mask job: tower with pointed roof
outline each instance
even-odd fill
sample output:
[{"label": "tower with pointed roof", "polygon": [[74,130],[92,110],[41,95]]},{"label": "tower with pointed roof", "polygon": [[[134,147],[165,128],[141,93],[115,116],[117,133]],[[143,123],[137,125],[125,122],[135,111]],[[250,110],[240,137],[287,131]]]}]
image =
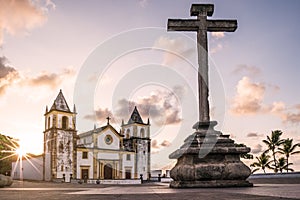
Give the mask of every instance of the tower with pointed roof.
[{"label": "tower with pointed roof", "polygon": [[150,123],[148,118],[147,123],[144,123],[136,106],[135,106],[133,111],[127,123],[122,122],[122,129],[121,131],[124,136],[123,143],[125,150],[134,151],[135,153],[135,170],[134,174],[135,178],[140,178],[141,174],[143,177],[143,179],[150,179],[150,170],[151,172],[150,165],[151,144],[150,133]]},{"label": "tower with pointed roof", "polygon": [[76,178],[76,161],[77,163],[76,154],[76,137],[77,133],[76,126],[76,109],[74,104],[73,112],[71,111],[63,94],[61,89],[49,111],[47,106],[46,108],[45,119],[44,144],[44,180],[48,181],[63,178],[68,183],[72,178]]}]

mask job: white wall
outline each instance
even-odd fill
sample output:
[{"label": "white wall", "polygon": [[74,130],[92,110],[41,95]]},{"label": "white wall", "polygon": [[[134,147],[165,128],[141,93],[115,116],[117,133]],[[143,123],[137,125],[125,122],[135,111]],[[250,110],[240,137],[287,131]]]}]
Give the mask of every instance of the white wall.
[{"label": "white wall", "polygon": [[81,170],[80,166],[84,166],[85,167],[89,166],[89,178],[93,178],[93,154],[92,152],[88,152],[88,158],[86,159],[82,159],[82,151],[77,151],[77,179],[81,179]]},{"label": "white wall", "polygon": [[[119,148],[120,140],[118,136],[109,129],[108,129],[106,130],[104,131],[106,132],[102,132],[99,136],[98,134],[97,139],[98,147],[104,149],[112,149],[119,150]],[[112,143],[111,144],[107,144],[105,141],[105,137],[108,135],[110,135],[113,139]]]},{"label": "white wall", "polygon": [[12,165],[12,175],[13,179],[18,179],[22,178],[21,172],[22,170],[23,175],[23,179],[32,180],[43,180],[43,158],[42,156],[38,156],[40,157],[31,158],[27,160],[27,159],[22,160],[22,162],[18,161],[19,162],[13,162]]},{"label": "white wall", "polygon": [[99,151],[97,158],[98,159],[113,160],[119,160],[119,154],[118,152],[114,153],[102,152],[104,153],[100,152]]},{"label": "white wall", "polygon": [[44,176],[45,180],[46,181],[50,181],[51,179],[51,171],[50,158],[51,160],[50,155],[50,153],[45,153],[45,178]]},{"label": "white wall", "polygon": [[128,153],[129,154],[130,154],[130,158],[132,159],[128,160],[127,161],[127,152],[126,154],[123,154],[122,161],[123,159],[122,172],[122,178],[125,178],[125,175],[126,169],[131,168],[131,178],[134,178],[134,174],[135,168],[134,170],[135,155],[134,153]]}]

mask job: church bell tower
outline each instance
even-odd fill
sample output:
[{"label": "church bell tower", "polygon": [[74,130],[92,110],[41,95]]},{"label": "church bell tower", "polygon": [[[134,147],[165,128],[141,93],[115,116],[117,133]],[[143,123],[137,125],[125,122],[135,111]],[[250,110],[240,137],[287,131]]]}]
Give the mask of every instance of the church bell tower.
[{"label": "church bell tower", "polygon": [[144,123],[138,111],[137,107],[135,107],[127,123],[127,124],[122,123],[122,132],[124,135],[123,144],[125,150],[130,151],[134,151],[135,153],[134,174],[134,178],[138,178],[142,175],[144,180],[149,179],[151,170],[150,167],[151,146],[150,131],[150,123],[148,118],[147,123]]},{"label": "church bell tower", "polygon": [[70,110],[68,105],[61,90],[60,91],[49,111],[47,106],[46,108],[45,117],[44,146],[44,180],[49,181],[56,179],[61,179],[66,182],[70,182],[71,178],[76,178],[76,138],[77,134],[76,125],[76,109],[74,104],[73,112]]}]

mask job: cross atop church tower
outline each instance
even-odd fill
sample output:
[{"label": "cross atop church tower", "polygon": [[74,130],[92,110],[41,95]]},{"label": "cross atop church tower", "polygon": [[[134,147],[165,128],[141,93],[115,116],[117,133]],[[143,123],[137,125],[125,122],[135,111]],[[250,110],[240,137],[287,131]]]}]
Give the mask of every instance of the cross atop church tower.
[{"label": "cross atop church tower", "polygon": [[109,116],[105,119],[107,119],[107,125],[110,125],[110,120],[111,118]]}]

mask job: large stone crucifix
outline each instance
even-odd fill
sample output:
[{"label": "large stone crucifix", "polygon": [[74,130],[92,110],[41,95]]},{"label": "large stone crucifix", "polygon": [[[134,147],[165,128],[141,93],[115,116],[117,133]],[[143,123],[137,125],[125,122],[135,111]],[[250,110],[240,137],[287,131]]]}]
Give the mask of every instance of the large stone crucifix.
[{"label": "large stone crucifix", "polygon": [[198,65],[199,63],[198,74],[198,82],[199,104],[199,122],[210,122],[208,95],[209,97],[208,76],[208,53],[207,36],[207,32],[234,32],[237,28],[237,20],[208,20],[206,16],[212,16],[214,9],[214,4],[192,4],[190,11],[190,16],[197,16],[197,19],[168,19],[168,31],[196,31],[197,33]]}]

